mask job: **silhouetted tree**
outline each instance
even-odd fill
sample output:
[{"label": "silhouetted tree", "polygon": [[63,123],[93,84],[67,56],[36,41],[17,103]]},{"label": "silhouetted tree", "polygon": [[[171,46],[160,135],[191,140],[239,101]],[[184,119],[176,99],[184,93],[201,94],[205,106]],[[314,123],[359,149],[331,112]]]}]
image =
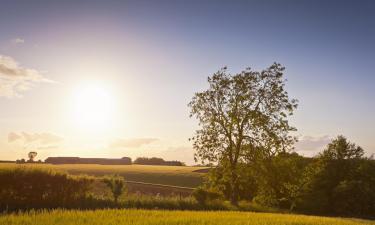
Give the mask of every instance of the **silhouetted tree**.
[{"label": "silhouetted tree", "polygon": [[193,145],[196,151],[195,160],[214,162],[224,166],[228,179],[231,196],[230,197],[232,204],[237,204],[239,189],[239,163],[246,161],[246,156],[257,150],[261,149],[266,155],[271,156],[278,152],[288,150],[293,143],[295,139],[287,134],[288,132],[296,129],[289,125],[287,118],[297,108],[297,100],[288,98],[288,94],[284,89],[285,82],[283,78],[284,67],[279,64],[275,63],[268,68],[260,72],[254,71],[249,68],[238,74],[232,75],[228,73],[226,67],[220,70],[208,78],[209,88],[202,92],[196,93],[189,104],[191,115],[197,118],[201,128],[197,130],[193,139]]},{"label": "silhouetted tree", "polygon": [[165,161],[164,159],[155,157],[150,158],[144,157],[139,157],[132,163],[142,165],[159,165],[176,166],[184,166],[186,165],[182,162],[174,160],[175,161]]},{"label": "silhouetted tree", "polygon": [[34,162],[35,157],[37,156],[37,152],[31,151],[33,152],[29,152],[28,154],[29,160],[29,162]]}]

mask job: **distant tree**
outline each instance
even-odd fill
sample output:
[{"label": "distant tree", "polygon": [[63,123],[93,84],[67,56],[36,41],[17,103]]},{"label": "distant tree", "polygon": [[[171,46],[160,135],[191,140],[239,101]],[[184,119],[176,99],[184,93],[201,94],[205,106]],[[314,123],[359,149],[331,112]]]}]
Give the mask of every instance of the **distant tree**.
[{"label": "distant tree", "polygon": [[147,165],[161,165],[165,162],[164,159],[155,157],[150,158],[144,157],[138,157],[134,162],[134,164]]},{"label": "distant tree", "polygon": [[246,161],[246,156],[259,149],[267,155],[271,156],[281,151],[287,151],[296,140],[287,133],[296,130],[288,124],[287,116],[292,115],[297,106],[297,100],[288,98],[288,94],[284,89],[285,82],[283,78],[284,67],[279,64],[275,63],[268,68],[260,72],[254,71],[249,68],[238,74],[232,75],[228,73],[226,67],[220,70],[208,78],[209,88],[202,92],[196,93],[189,104],[191,115],[198,119],[200,127],[192,138],[195,151],[195,160],[207,161],[219,165],[225,165],[231,195],[230,199],[232,204],[237,204],[239,191],[239,164]]},{"label": "distant tree", "polygon": [[182,162],[174,160],[175,161],[165,161],[164,159],[155,157],[150,158],[144,157],[138,157],[134,162],[134,164],[145,165],[159,165],[176,166],[184,166],[186,165]]},{"label": "distant tree", "polygon": [[336,160],[349,159],[357,159],[362,158],[364,154],[364,150],[359,146],[357,146],[353,143],[350,143],[344,136],[340,135],[339,136],[330,143],[329,143],[327,147],[320,155],[320,157],[329,160],[333,160],[338,159]]},{"label": "distant tree", "polygon": [[300,202],[300,208],[307,211],[317,213],[333,214],[355,216],[372,215],[375,210],[375,177],[375,162],[373,159],[364,157],[364,150],[360,147],[350,142],[343,136],[339,136],[328,144],[327,148],[316,158],[315,162],[310,165],[305,175],[306,183],[304,187],[302,198]]},{"label": "distant tree", "polygon": [[115,176],[108,176],[103,179],[103,181],[111,191],[115,201],[117,204],[119,196],[121,196],[124,192],[126,190],[126,186],[125,181],[123,177],[118,175],[113,175]]},{"label": "distant tree", "polygon": [[29,152],[28,154],[29,160],[29,162],[34,162],[35,157],[37,156],[37,152],[31,151],[33,152]]}]

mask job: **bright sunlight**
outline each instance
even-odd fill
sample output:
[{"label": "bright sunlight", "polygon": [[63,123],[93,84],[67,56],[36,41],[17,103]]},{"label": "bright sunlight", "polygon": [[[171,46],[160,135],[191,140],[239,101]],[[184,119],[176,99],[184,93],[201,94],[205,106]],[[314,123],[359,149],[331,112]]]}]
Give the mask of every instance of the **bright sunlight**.
[{"label": "bright sunlight", "polygon": [[107,131],[111,126],[113,120],[114,108],[114,98],[111,93],[106,87],[98,85],[91,84],[80,88],[73,94],[72,115],[72,119],[74,123],[75,127],[86,132],[90,132]]}]

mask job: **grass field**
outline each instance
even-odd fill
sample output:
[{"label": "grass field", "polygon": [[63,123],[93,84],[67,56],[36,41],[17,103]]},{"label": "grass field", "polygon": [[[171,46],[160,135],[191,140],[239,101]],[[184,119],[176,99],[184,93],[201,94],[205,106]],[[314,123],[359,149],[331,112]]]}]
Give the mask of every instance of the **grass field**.
[{"label": "grass field", "polygon": [[159,225],[175,224],[184,225],[195,225],[199,224],[212,225],[234,225],[238,224],[259,225],[366,225],[375,225],[374,221],[351,219],[332,218],[312,216],[261,213],[239,212],[215,212],[177,211],[145,210],[110,210],[80,211],[74,210],[70,211],[58,210],[52,211],[32,212],[21,214],[0,215],[0,224],[13,225],[74,225],[84,225],[88,224],[93,225],[104,225],[108,224],[115,225],[146,225],[150,224]]},{"label": "grass field", "polygon": [[[38,167],[62,170],[72,174],[84,174],[96,176],[101,176],[111,174],[118,174],[124,176],[126,180],[140,182],[186,187],[193,188],[199,186],[202,182],[203,173],[193,171],[204,169],[204,167],[175,166],[162,166],[140,165],[107,165],[85,164],[63,164],[59,165],[43,164],[22,164],[21,166],[32,167]],[[0,163],[0,168],[8,168],[20,166],[14,163]]]}]

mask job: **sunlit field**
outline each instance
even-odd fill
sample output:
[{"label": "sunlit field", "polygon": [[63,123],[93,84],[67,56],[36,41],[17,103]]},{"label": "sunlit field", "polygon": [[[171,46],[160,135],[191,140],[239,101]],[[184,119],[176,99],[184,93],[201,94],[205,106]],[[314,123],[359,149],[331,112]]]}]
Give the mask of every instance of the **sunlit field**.
[{"label": "sunlit field", "polygon": [[0,217],[0,224],[15,225],[37,225],[41,224],[46,225],[67,225],[74,224],[78,225],[89,224],[93,225],[116,224],[121,225],[134,224],[132,225],[149,224],[164,225],[169,224],[192,225],[200,224],[213,225],[228,225],[237,224],[260,225],[348,225],[375,224],[375,221],[352,219],[330,218],[313,216],[291,215],[264,213],[234,212],[211,212],[179,211],[143,210],[108,210],[86,211],[76,211],[52,210],[54,211],[34,212],[30,212],[22,214],[16,214],[4,215]]},{"label": "sunlit field", "polygon": [[99,1],[77,0],[0,0],[0,225],[301,225],[375,225],[375,107],[374,70],[372,66],[375,56],[375,0],[314,0],[241,0],[233,1],[117,0]]},{"label": "sunlit field", "polygon": [[[196,187],[201,184],[204,173],[198,172],[201,170],[206,168],[204,167],[174,166],[161,166],[139,165],[106,165],[84,164],[63,164],[59,165],[43,164],[24,164],[21,166],[31,167],[38,167],[52,169],[62,170],[72,174],[84,174],[96,176],[100,176],[112,174],[118,174],[125,177],[126,180],[133,181],[151,183],[187,187]],[[20,166],[13,163],[0,163],[0,168],[8,168]]]}]

